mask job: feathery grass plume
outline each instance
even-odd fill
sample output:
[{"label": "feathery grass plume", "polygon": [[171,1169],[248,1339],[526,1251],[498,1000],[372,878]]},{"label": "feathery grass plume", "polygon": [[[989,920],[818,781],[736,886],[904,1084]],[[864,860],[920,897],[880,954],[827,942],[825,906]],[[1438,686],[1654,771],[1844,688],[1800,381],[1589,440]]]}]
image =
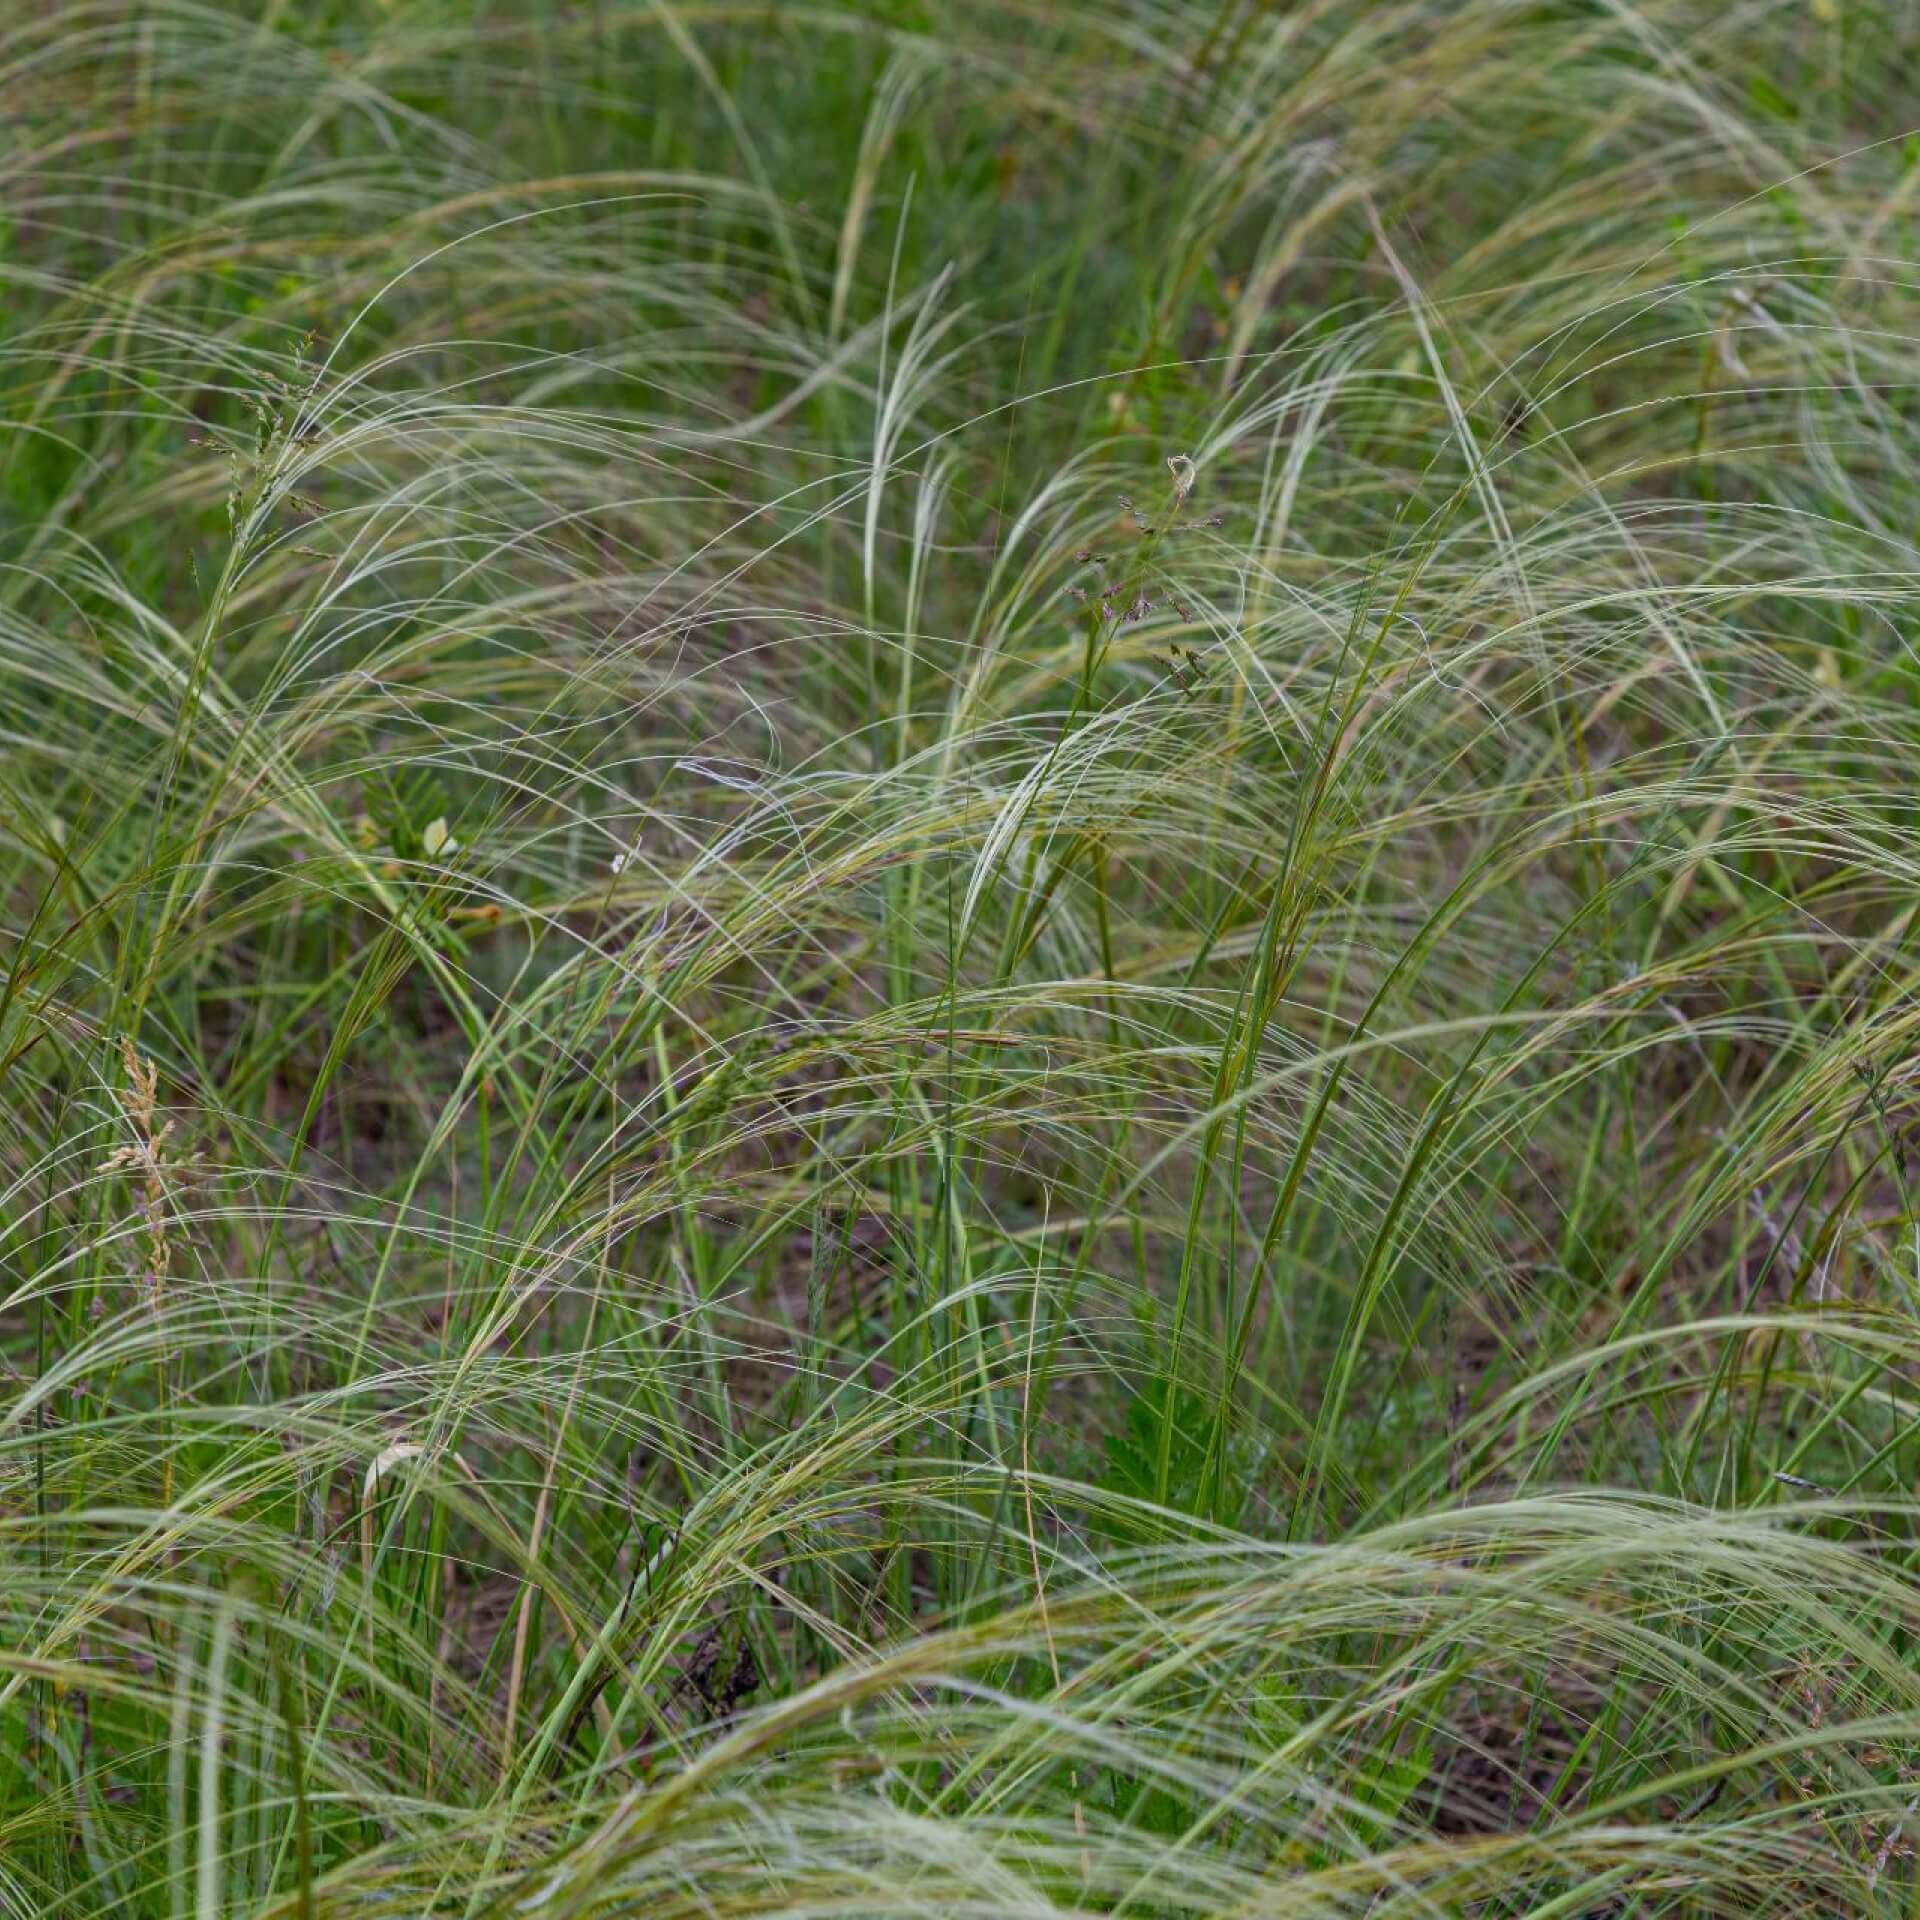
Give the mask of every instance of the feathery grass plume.
[{"label": "feathery grass plume", "polygon": [[1367,3],[540,7],[83,0],[0,23],[0,1912],[39,1916],[1216,1915],[1909,1913],[1916,1899],[1920,1263],[1914,1177],[1920,446],[1911,399],[1916,199],[1906,19],[1899,7]]}]

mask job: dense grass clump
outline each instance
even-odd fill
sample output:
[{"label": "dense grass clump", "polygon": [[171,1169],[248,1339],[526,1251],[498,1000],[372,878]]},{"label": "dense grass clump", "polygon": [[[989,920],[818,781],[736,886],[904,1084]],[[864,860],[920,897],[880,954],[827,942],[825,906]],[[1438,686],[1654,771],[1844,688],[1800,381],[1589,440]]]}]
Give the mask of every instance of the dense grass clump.
[{"label": "dense grass clump", "polygon": [[675,1916],[1910,1914],[1920,1910],[1920,654],[1920,39],[1898,0],[1455,0],[822,0],[70,1],[0,17],[0,1913],[17,1918]]}]

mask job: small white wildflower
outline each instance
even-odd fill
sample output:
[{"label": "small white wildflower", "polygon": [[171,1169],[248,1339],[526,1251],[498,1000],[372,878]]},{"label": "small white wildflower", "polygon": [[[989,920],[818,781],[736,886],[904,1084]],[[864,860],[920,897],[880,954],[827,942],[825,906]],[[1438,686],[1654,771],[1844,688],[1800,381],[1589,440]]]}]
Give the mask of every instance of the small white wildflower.
[{"label": "small white wildflower", "polygon": [[452,855],[458,850],[459,842],[451,835],[445,816],[437,816],[426,828],[422,836],[422,847],[429,859]]},{"label": "small white wildflower", "polygon": [[1184,503],[1195,482],[1197,470],[1192,458],[1184,453],[1167,457],[1167,464],[1173,481],[1176,506]]}]

